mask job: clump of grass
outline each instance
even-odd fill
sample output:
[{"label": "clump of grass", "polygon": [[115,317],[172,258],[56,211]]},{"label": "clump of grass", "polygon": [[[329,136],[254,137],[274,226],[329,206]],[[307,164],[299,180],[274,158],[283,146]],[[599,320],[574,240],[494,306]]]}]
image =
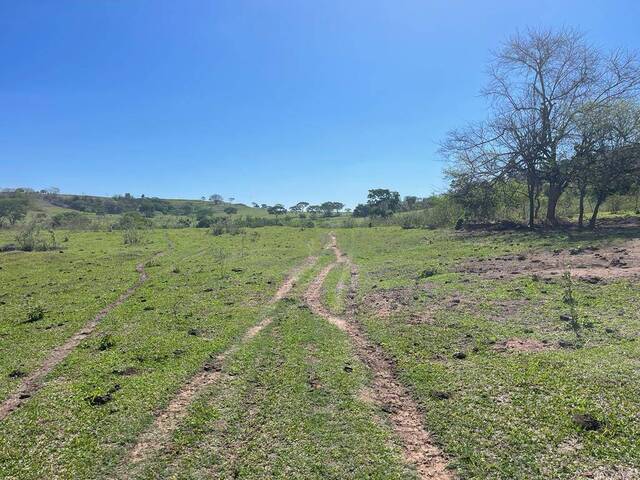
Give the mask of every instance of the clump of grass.
[{"label": "clump of grass", "polygon": [[423,279],[428,278],[434,276],[438,274],[438,270],[434,268],[428,268],[424,270],[418,275],[418,279]]},{"label": "clump of grass", "polygon": [[102,337],[98,346],[98,350],[103,351],[107,350],[115,346],[115,341],[112,336],[113,335],[107,334],[103,336]]},{"label": "clump of grass", "polygon": [[105,391],[101,388],[97,388],[89,395],[85,399],[90,405],[95,406],[100,406],[105,404],[113,400],[113,394],[120,390],[120,385],[116,384]]},{"label": "clump of grass", "polygon": [[578,344],[581,342],[581,330],[582,326],[579,319],[577,308],[577,301],[574,295],[573,288],[573,280],[569,271],[565,271],[563,274],[563,303],[570,309],[567,318],[569,326],[574,333]]},{"label": "clump of grass", "polygon": [[214,257],[215,261],[218,266],[219,276],[220,279],[225,279],[227,275],[226,262],[229,256],[227,252],[222,248],[218,248],[214,253]]},{"label": "clump of grass", "polygon": [[45,311],[43,307],[38,304],[33,305],[28,305],[27,308],[26,319],[26,323],[30,323],[42,320],[45,315]]}]

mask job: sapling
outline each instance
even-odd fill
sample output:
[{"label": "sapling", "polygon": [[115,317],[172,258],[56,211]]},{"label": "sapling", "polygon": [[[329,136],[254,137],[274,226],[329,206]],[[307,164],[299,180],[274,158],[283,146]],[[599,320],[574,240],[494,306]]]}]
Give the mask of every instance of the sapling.
[{"label": "sapling", "polygon": [[563,285],[564,289],[563,298],[563,303],[569,307],[569,314],[567,318],[570,327],[574,333],[578,344],[581,344],[581,326],[578,315],[577,306],[577,301],[574,295],[573,288],[573,282],[570,271],[565,271],[563,274]]}]

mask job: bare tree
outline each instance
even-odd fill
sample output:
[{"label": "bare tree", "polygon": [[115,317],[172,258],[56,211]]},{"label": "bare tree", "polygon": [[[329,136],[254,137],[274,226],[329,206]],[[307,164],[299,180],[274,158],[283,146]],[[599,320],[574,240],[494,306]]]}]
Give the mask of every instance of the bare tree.
[{"label": "bare tree", "polygon": [[557,223],[556,208],[559,198],[571,181],[573,174],[573,154],[576,137],[576,119],[585,103],[601,105],[635,94],[640,84],[640,71],[635,55],[618,51],[606,56],[586,43],[581,33],[567,29],[561,30],[528,30],[525,34],[512,37],[496,55],[490,69],[491,80],[484,94],[489,96],[500,117],[520,117],[523,111],[535,126],[533,152],[536,156],[541,177],[548,182],[547,222]]},{"label": "bare tree", "polygon": [[576,171],[575,146],[581,140],[576,121],[586,104],[601,106],[637,94],[640,86],[640,70],[636,57],[632,54],[619,51],[606,55],[587,44],[581,33],[569,29],[555,30],[530,30],[509,39],[495,54],[489,68],[490,81],[482,93],[488,98],[491,111],[489,120],[481,125],[450,133],[442,151],[455,160],[457,169],[478,175],[480,179],[495,181],[508,177],[526,179],[529,201],[529,225],[532,226],[537,210],[535,205],[543,183],[548,186],[547,221],[552,224],[557,223],[556,208],[559,198],[573,179]]}]

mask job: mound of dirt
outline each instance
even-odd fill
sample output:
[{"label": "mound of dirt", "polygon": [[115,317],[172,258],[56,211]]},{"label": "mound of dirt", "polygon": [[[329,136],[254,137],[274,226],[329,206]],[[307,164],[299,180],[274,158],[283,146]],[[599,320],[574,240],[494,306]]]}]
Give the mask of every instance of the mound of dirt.
[{"label": "mound of dirt", "polygon": [[534,279],[548,280],[560,277],[564,271],[570,271],[573,276],[589,283],[599,283],[604,280],[620,278],[640,278],[640,240],[634,240],[617,247],[580,247],[563,250],[507,255],[491,258],[479,258],[468,261],[459,268],[458,272],[478,274],[485,278],[508,278],[525,275],[531,275]]}]

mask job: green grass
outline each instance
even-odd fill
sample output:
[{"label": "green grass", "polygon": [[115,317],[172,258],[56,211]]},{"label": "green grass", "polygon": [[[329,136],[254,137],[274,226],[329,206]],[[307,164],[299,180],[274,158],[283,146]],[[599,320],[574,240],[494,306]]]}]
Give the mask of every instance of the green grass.
[{"label": "green grass", "polygon": [[285,300],[276,308],[273,324],[227,362],[222,380],[191,406],[189,419],[173,436],[172,443],[163,453],[149,460],[138,472],[138,478],[244,478],[248,479],[281,478],[355,479],[360,478],[408,479],[414,476],[403,464],[387,428],[379,419],[374,408],[359,397],[359,392],[367,385],[367,372],[363,365],[353,357],[344,334],[321,319],[315,317],[298,302]]},{"label": "green grass", "polygon": [[[238,237],[212,237],[195,230],[170,232],[174,248],[148,268],[151,279],[122,306],[117,308],[103,320],[96,332],[53,371],[40,391],[0,425],[0,477],[39,478],[43,476],[89,478],[105,475],[117,464],[126,449],[151,422],[155,411],[211,356],[225,349],[257,321],[266,302],[272,295],[288,270],[320,246],[321,232],[306,231],[284,236],[276,229],[265,228],[242,250]],[[44,269],[49,267],[49,258],[19,253],[2,257],[4,271],[6,259],[24,259],[23,272],[39,277],[34,265],[41,261]],[[46,354],[45,350],[62,341],[64,336],[44,329],[33,335],[40,343],[39,360]],[[96,408],[87,399],[112,390],[116,384],[120,387],[108,404]],[[18,318],[3,316],[3,328],[10,332],[24,328]],[[53,292],[34,290],[34,300],[47,305],[53,300]],[[95,302],[86,310],[87,320],[106,302]],[[8,371],[15,362],[7,351],[3,359],[4,372]],[[100,349],[101,339],[108,334],[114,346],[105,350]],[[61,311],[61,317],[76,307],[71,302],[67,302],[67,311]],[[119,251],[118,234],[114,234],[113,248]],[[86,260],[93,258],[90,250],[82,249]],[[31,360],[24,370],[34,368],[39,362]],[[23,284],[11,283],[12,288],[21,291]],[[82,324],[84,315],[78,315],[77,325]],[[26,335],[20,335],[25,343],[31,342]],[[81,265],[75,265],[75,275],[82,269]],[[131,270],[126,265],[119,265],[123,271]],[[173,273],[177,264],[180,273]],[[106,234],[86,234],[100,237]]]},{"label": "green grass", "polygon": [[[338,241],[360,266],[360,320],[373,340],[379,342],[394,357],[402,378],[425,407],[426,427],[431,430],[464,478],[571,478],[601,466],[637,466],[640,459],[640,425],[636,414],[640,408],[638,359],[640,350],[636,340],[640,326],[639,284],[626,280],[597,285],[575,282],[579,314],[586,327],[582,329],[583,349],[552,349],[536,353],[500,353],[491,348],[495,342],[513,338],[533,338],[555,345],[558,340],[575,341],[574,335],[558,317],[568,311],[562,301],[564,290],[560,282],[547,284],[524,277],[491,280],[452,272],[467,258],[534,250],[565,248],[589,242],[595,244],[621,239],[596,238],[589,234],[570,238],[562,234],[535,235],[514,233],[465,237],[443,231],[403,231],[389,228],[339,231]],[[366,296],[399,288],[408,290],[410,303],[387,318],[379,316],[374,308],[367,308]],[[571,419],[575,413],[589,413],[604,422],[604,429],[594,432],[583,432]],[[515,302],[516,311],[506,315],[495,307],[500,302]],[[430,311],[432,319],[422,323],[409,321],[421,312]],[[431,394],[435,391],[450,393],[450,399],[440,401]],[[466,302],[459,307],[448,304],[453,295]],[[453,354],[459,350],[468,354],[465,360],[454,359]],[[437,273],[427,279],[419,278],[425,269]]]},{"label": "green grass", "polygon": [[[31,373],[48,354],[139,278],[134,266],[161,251],[167,252],[146,265],[150,278],[127,302],[113,310],[78,348],[47,377],[43,388],[0,424],[0,478],[114,478],[130,448],[182,385],[210,359],[238,341],[247,329],[269,314],[274,322],[226,360],[221,381],[198,397],[168,445],[130,472],[139,478],[412,478],[412,469],[404,464],[383,412],[366,400],[369,372],[355,357],[345,334],[304,308],[301,297],[312,278],[335,257],[322,247],[329,230],[268,227],[248,231],[247,236],[212,236],[200,229],[152,230],[142,245],[124,246],[120,232],[59,232],[64,252],[0,253],[0,400],[21,382],[11,372]],[[492,279],[461,272],[459,266],[471,258],[619,243],[639,234],[635,231],[611,233],[509,232],[467,235],[444,230],[407,230],[383,227],[335,230],[340,247],[359,266],[358,317],[367,335],[393,359],[400,376],[424,408],[424,423],[464,479],[570,479],[600,468],[627,468],[640,464],[640,348],[636,340],[640,327],[640,284],[624,279],[593,285],[577,281],[573,285],[581,326],[581,348],[558,348],[558,341],[576,342],[575,335],[559,317],[567,311],[562,283],[538,281],[527,275]],[[350,269],[339,265],[326,277],[322,299],[334,314],[344,314]],[[319,262],[301,276],[289,297],[273,305],[267,304],[289,270],[313,253]],[[513,338],[545,341],[549,349],[533,353],[497,352],[495,344]],[[589,413],[604,423],[600,431],[583,431],[571,421],[575,413]],[[383,298],[396,302],[388,315],[381,315],[373,300]],[[42,305],[45,318],[25,323],[30,306]],[[103,405],[92,405],[90,399],[111,392],[112,400]],[[10,243],[13,233],[0,230],[0,243]],[[449,399],[438,399],[434,392],[448,392]],[[455,352],[465,352],[466,359],[454,359]]]}]

